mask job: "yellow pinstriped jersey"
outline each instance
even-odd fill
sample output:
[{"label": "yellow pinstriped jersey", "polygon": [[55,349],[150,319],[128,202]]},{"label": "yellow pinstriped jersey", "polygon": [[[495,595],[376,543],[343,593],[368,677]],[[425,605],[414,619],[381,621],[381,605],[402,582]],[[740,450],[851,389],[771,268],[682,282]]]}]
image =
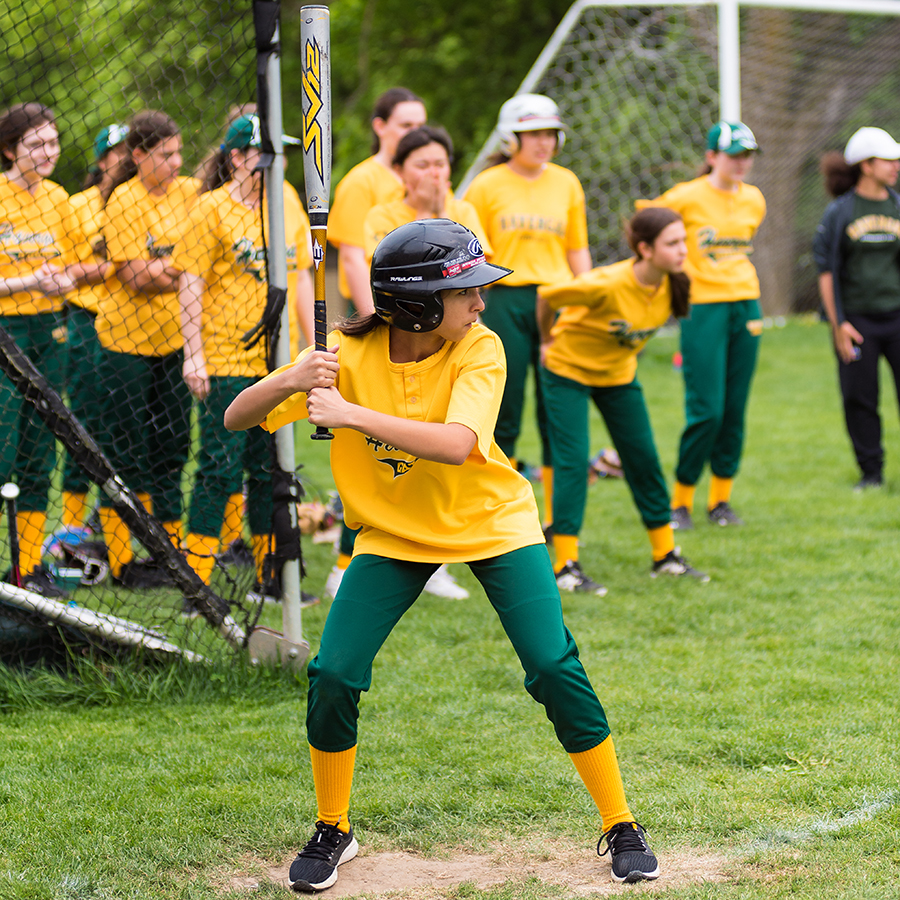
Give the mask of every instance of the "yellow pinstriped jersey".
[{"label": "yellow pinstriped jersey", "polygon": [[[234,376],[259,377],[267,372],[263,342],[248,350],[243,345],[242,336],[259,322],[266,304],[267,289],[260,209],[249,207],[235,199],[226,185],[218,189],[202,194],[192,215],[191,227],[176,246],[173,257],[175,267],[203,278],[206,286],[203,299],[202,339],[208,374],[212,376]],[[312,264],[308,219],[301,209],[296,192],[286,188],[284,193],[286,242],[289,269],[295,272]],[[261,216],[268,214],[264,203]],[[288,303],[293,304],[293,295],[289,294]]]},{"label": "yellow pinstriped jersey", "polygon": [[[0,174],[0,279],[26,277],[48,262],[60,268],[75,262],[74,249],[70,234],[73,229],[72,213],[67,192],[54,182],[43,180],[33,195],[27,190],[11,182],[4,174]],[[48,297],[38,292],[20,292],[0,298],[0,315],[34,315],[62,309],[63,296]]]},{"label": "yellow pinstriped jersey", "polygon": [[[378,244],[384,236],[401,225],[409,223],[416,219],[416,211],[402,199],[374,206],[369,212],[364,223],[365,251],[366,258],[369,263]],[[444,217],[463,225],[478,237],[487,258],[491,259],[493,250],[475,209],[469,202],[449,196],[445,203]]]},{"label": "yellow pinstriped jersey", "polygon": [[504,285],[551,284],[571,277],[567,253],[588,247],[584,192],[576,176],[568,169],[549,163],[537,179],[527,179],[515,173],[505,164],[494,166],[482,172],[474,179],[464,196],[475,208],[494,250],[493,263],[513,269],[513,273],[504,280]]},{"label": "yellow pinstriped jersey", "polygon": [[716,189],[705,176],[675,186],[654,201],[638,201],[637,208],[660,206],[670,208],[683,218],[687,234],[688,257],[684,267],[692,282],[691,303],[697,304],[758,299],[760,292],[758,276],[750,258],[753,251],[752,238],[765,217],[766,205],[762,193],[753,185],[741,184],[736,192]]},{"label": "yellow pinstriped jersey", "polygon": [[539,293],[553,309],[562,309],[551,332],[553,339],[545,358],[545,366],[555,374],[589,386],[615,386],[631,383],[636,375],[638,352],[671,315],[671,291],[668,275],[656,289],[642,285],[634,275],[634,258],[607,266],[599,267],[568,281],[539,288]]},{"label": "yellow pinstriped jersey", "polygon": [[[191,210],[197,201],[198,181],[189,177],[178,177],[163,196],[151,195],[136,176],[115,189],[107,204],[107,220],[104,226],[108,258],[118,267],[130,261],[170,259],[190,223]],[[163,356],[179,350],[183,345],[177,292],[149,293],[134,291],[116,277],[108,279],[109,297],[102,299],[96,325],[99,339],[104,347],[123,353],[146,356]]]},{"label": "yellow pinstriped jersey", "polygon": [[[474,325],[462,341],[445,343],[437,353],[417,363],[392,363],[389,354],[389,328],[381,327],[361,338],[332,333],[327,346],[339,345],[340,370],[336,384],[345,400],[389,415],[429,422],[462,423],[477,436],[476,446],[461,467],[421,459],[351,429],[336,429],[331,446],[331,469],[345,508],[345,520],[351,528],[363,527],[353,551],[413,561],[443,562],[480,560],[545,541],[531,485],[512,468],[492,437],[506,377],[505,355],[497,335],[480,325]],[[265,424],[270,431],[307,416],[304,394],[296,394],[270,413]]]}]

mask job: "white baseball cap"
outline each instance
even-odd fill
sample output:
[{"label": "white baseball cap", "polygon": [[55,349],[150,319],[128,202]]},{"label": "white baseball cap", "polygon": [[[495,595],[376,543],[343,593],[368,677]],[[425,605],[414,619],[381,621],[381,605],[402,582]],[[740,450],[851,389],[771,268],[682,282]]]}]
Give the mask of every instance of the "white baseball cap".
[{"label": "white baseball cap", "polygon": [[844,150],[844,157],[847,165],[855,165],[865,160],[874,158],[890,160],[900,159],[900,145],[883,129],[875,127],[862,127],[851,136]]}]

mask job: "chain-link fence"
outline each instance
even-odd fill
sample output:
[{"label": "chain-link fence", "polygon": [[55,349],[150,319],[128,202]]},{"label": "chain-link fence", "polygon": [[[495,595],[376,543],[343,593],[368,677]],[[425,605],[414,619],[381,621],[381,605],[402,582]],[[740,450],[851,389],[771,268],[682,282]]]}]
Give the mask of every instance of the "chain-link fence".
[{"label": "chain-link fence", "polygon": [[[131,646],[208,656],[239,645],[258,623],[276,624],[264,601],[280,596],[273,532],[273,494],[286,503],[296,494],[289,474],[279,473],[269,437],[260,429],[231,434],[222,425],[223,412],[235,395],[267,371],[266,340],[249,347],[243,336],[260,320],[266,303],[265,204],[260,202],[260,116],[255,116],[257,49],[253,2],[112,2],[108,0],[11,0],[0,9],[0,354],[0,483],[5,483],[0,544],[0,659],[40,655],[53,644]],[[295,190],[285,189],[292,343],[298,346],[306,292],[311,293],[308,224]]]}]

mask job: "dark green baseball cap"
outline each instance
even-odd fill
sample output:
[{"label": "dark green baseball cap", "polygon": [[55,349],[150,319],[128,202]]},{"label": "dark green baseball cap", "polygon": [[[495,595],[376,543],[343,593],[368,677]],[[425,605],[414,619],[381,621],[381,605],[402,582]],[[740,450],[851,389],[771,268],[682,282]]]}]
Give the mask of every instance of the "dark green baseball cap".
[{"label": "dark green baseball cap", "polygon": [[[248,115],[238,117],[229,125],[224,142],[221,149],[228,150],[243,150],[249,147],[259,148],[261,144],[261,134],[260,121],[258,115]],[[298,138],[287,135],[282,135],[283,144],[291,146],[300,146],[303,142]]]},{"label": "dark green baseball cap", "polygon": [[730,122],[720,121],[710,129],[707,138],[707,150],[718,152],[724,152],[729,155],[736,155],[748,151],[759,151],[759,146],[752,131],[743,122]]},{"label": "dark green baseball cap", "polygon": [[121,124],[113,124],[102,129],[95,138],[93,143],[93,147],[96,159],[99,160],[110,150],[124,141],[129,132],[129,126]]}]

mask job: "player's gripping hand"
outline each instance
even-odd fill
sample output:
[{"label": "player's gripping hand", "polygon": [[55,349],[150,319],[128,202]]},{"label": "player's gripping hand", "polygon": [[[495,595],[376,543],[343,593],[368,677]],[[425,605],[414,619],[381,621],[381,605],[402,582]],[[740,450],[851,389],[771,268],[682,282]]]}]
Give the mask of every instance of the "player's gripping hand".
[{"label": "player's gripping hand", "polygon": [[339,370],[339,363],[337,355],[338,346],[322,351],[314,350],[297,360],[294,364],[285,374],[288,383],[294,391],[307,393],[315,388],[329,388],[333,386]]},{"label": "player's gripping hand", "polygon": [[336,387],[316,388],[309,392],[306,403],[310,422],[315,425],[330,428],[338,428],[350,426],[350,418],[354,405],[345,400]]},{"label": "player's gripping hand", "polygon": [[64,271],[49,263],[44,263],[35,273],[37,280],[37,289],[47,296],[61,296],[75,290],[76,282]]}]

